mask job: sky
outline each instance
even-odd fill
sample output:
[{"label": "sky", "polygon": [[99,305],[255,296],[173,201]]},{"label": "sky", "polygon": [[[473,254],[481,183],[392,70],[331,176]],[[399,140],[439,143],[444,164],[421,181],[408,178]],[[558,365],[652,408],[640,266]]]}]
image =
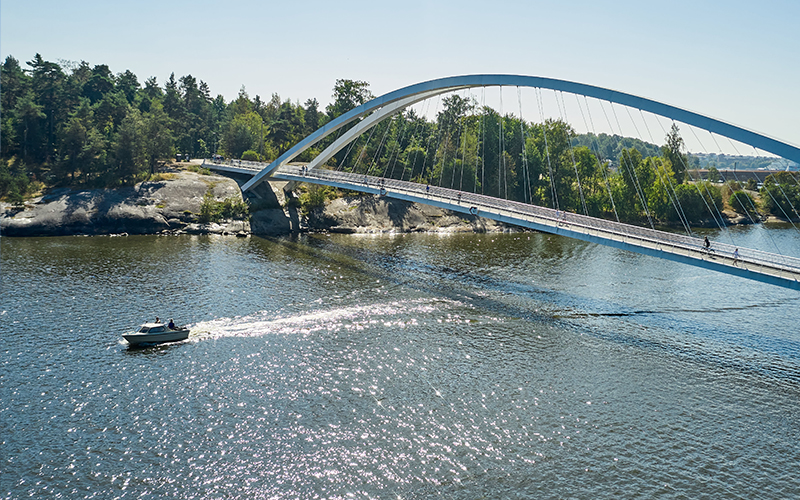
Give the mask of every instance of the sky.
[{"label": "sky", "polygon": [[376,96],[422,81],[456,75],[486,73],[520,74],[569,80],[609,88],[670,104],[753,130],[800,146],[800,27],[800,3],[796,0],[676,0],[669,2],[621,1],[436,1],[410,0],[403,2],[364,1],[250,0],[209,1],[143,0],[122,3],[94,0],[3,0],[0,4],[0,56],[12,55],[23,63],[39,53],[47,60],[107,64],[115,74],[130,69],[141,81],[154,75],[162,85],[174,71],[176,78],[189,74],[209,84],[212,92],[232,101],[244,85],[249,95],[268,100],[273,94],[302,103],[313,96],[324,106],[329,102],[336,79],[366,80]]}]

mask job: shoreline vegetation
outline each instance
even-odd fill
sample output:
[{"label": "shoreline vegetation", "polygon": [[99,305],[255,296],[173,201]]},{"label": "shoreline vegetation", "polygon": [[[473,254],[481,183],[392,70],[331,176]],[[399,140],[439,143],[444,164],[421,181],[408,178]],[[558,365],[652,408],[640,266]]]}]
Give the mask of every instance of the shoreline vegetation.
[{"label": "shoreline vegetation", "polygon": [[0,234],[7,236],[123,235],[136,234],[176,235],[185,234],[213,234],[243,237],[253,234],[274,236],[305,232],[371,233],[428,232],[506,232],[518,229],[478,217],[465,216],[435,207],[311,186],[302,186],[297,193],[283,192],[284,181],[265,182],[259,189],[258,197],[245,199],[236,180],[213,174],[191,163],[169,164],[150,179],[129,187],[75,190],[63,187],[32,199],[20,206],[3,205],[4,214],[0,219]]},{"label": "shoreline vegetation", "polygon": [[[141,83],[130,70],[114,74],[107,65],[45,60],[38,54],[24,65],[10,55],[0,66],[0,109],[2,141],[0,145],[0,235],[10,235],[57,234],[93,234],[130,233],[192,232],[280,234],[296,231],[333,231],[508,230],[499,226],[420,207],[391,208],[395,203],[304,184],[287,197],[273,189],[265,197],[244,199],[234,180],[210,174],[189,159],[214,157],[270,161],[322,125],[372,98],[367,81],[336,80],[331,103],[322,110],[316,98],[293,102],[274,93],[268,101],[250,97],[243,85],[236,99],[228,102],[191,74],[176,79],[172,73],[162,87],[154,76]],[[687,154],[678,126],[673,125],[661,146],[622,136],[577,134],[569,124],[552,118],[538,124],[479,105],[475,99],[454,94],[444,97],[432,119],[408,110],[376,126],[370,136],[360,138],[353,148],[345,148],[329,160],[327,167],[444,186],[591,215],[635,224],[668,227],[699,227],[773,220],[800,220],[800,173],[787,171],[773,172],[760,182],[753,178],[719,183],[719,173],[707,155]],[[296,161],[309,161],[336,139],[332,137],[303,153]],[[763,168],[772,159],[741,157],[739,168]],[[451,216],[461,222],[438,224]],[[343,205],[347,213],[335,212]]]}]

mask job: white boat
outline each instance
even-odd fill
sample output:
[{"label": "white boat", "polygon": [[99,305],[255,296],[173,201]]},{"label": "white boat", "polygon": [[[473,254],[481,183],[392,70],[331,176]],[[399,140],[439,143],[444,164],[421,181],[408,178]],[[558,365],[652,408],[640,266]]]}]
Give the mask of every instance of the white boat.
[{"label": "white boat", "polygon": [[123,335],[123,338],[128,342],[130,346],[135,346],[145,344],[154,344],[181,341],[188,338],[190,331],[188,328],[182,327],[169,328],[165,323],[144,323],[136,332]]}]

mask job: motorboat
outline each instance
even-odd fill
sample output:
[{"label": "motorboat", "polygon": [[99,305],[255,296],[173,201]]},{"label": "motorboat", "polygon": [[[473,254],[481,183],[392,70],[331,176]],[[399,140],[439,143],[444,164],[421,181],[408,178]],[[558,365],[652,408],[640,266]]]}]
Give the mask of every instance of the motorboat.
[{"label": "motorboat", "polygon": [[132,346],[155,344],[180,341],[188,338],[190,331],[187,327],[177,327],[171,328],[166,324],[158,322],[156,323],[146,323],[141,325],[139,329],[135,332],[123,335],[123,338]]}]

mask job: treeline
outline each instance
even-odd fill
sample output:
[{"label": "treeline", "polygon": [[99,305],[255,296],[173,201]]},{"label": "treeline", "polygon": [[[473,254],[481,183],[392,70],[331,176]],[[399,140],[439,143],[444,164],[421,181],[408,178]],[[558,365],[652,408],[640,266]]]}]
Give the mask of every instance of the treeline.
[{"label": "treeline", "polygon": [[266,103],[258,95],[252,100],[243,87],[236,99],[228,103],[221,95],[213,96],[207,84],[189,74],[177,79],[173,73],[162,87],[153,76],[142,82],[130,71],[114,74],[106,64],[92,66],[87,63],[57,63],[45,60],[38,54],[24,67],[12,56],[8,56],[0,68],[0,111],[2,115],[0,151],[0,196],[18,200],[34,186],[65,186],[112,187],[137,181],[154,172],[158,164],[178,154],[190,158],[202,158],[217,154],[240,159],[246,152],[261,158],[273,158],[330,119],[354,106],[348,99],[358,99],[360,104],[370,97],[365,84],[347,81],[337,82],[336,99],[326,110],[320,110],[317,99],[310,99],[302,106],[275,95]]},{"label": "treeline", "polygon": [[[443,99],[434,120],[430,121],[409,110],[383,121],[335,156],[330,163],[340,169],[390,178],[410,180],[611,219],[640,224],[698,225],[716,222],[722,224],[723,210],[733,210],[756,219],[766,212],[793,219],[800,208],[800,185],[792,174],[773,176],[766,181],[761,199],[747,186],[730,183],[722,186],[704,181],[694,171],[697,162],[686,154],[679,128],[674,124],[660,147],[639,140],[605,135],[577,135],[570,125],[560,120],[547,120],[543,123],[529,123],[510,114],[501,117],[493,108],[480,107],[476,101],[454,94]],[[787,194],[778,198],[777,191]]]},{"label": "treeline", "polygon": [[[10,55],[2,65],[0,195],[18,201],[38,186],[80,185],[110,187],[135,182],[153,173],[160,163],[178,154],[193,158],[220,155],[231,158],[271,161],[325,123],[373,98],[366,81],[338,80],[333,88],[332,101],[323,111],[314,97],[301,104],[272,95],[269,101],[249,96],[243,86],[237,98],[227,103],[221,95],[213,97],[207,84],[190,74],[176,79],[173,73],[162,87],[153,76],[141,83],[131,71],[114,74],[107,65],[63,64],[46,61],[38,54],[23,67]],[[579,135],[566,123],[555,119],[533,124],[479,105],[475,100],[453,94],[443,99],[433,120],[408,109],[380,123],[329,160],[328,167],[393,178],[411,180],[635,223],[699,223],[717,218],[724,207],[755,214],[761,210],[791,214],[800,209],[800,191],[794,176],[776,178],[764,184],[770,203],[758,201],[738,186],[723,186],[692,180],[693,161],[686,155],[678,128],[673,126],[661,147],[621,136]],[[335,133],[297,158],[308,162],[339,136]]]},{"label": "treeline", "polygon": [[719,188],[709,183],[685,183],[688,158],[680,152],[683,144],[676,127],[671,131],[664,146],[652,148],[653,156],[644,156],[637,150],[647,145],[639,141],[627,148],[620,148],[618,158],[603,156],[595,138],[589,138],[586,145],[581,145],[573,129],[561,120],[547,120],[543,123],[529,123],[510,114],[501,117],[495,109],[480,106],[473,100],[455,94],[443,99],[435,121],[429,121],[409,110],[381,123],[355,143],[348,154],[339,153],[336,162],[339,168],[381,176],[416,181],[607,218],[614,218],[637,223],[671,223],[683,220],[694,223],[712,219],[706,207],[715,206],[722,210],[722,196]]}]

